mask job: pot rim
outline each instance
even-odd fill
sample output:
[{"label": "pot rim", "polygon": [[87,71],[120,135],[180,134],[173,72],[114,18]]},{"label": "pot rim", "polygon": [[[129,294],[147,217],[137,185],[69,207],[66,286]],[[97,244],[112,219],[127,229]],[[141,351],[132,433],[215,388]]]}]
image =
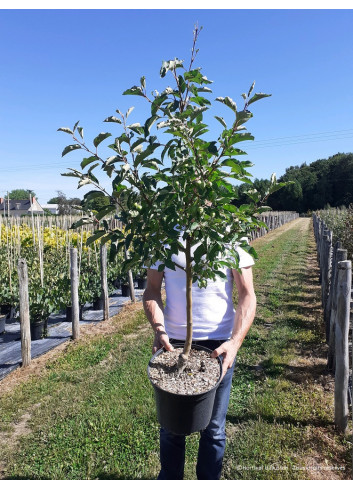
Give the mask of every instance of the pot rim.
[{"label": "pot rim", "polygon": [[[221,381],[223,372],[222,361],[222,356],[216,357],[218,361],[220,369],[220,373],[217,381],[215,385],[209,389],[205,391],[197,393],[192,394],[188,394],[176,393],[168,391],[155,384],[151,379],[149,374],[151,365],[153,360],[158,356],[163,353],[168,351],[163,347],[157,351],[152,357],[149,362],[147,368],[147,373],[149,380],[154,388],[158,389],[169,394],[173,396],[194,398],[202,396],[212,391],[218,387]],[[206,351],[211,353],[213,350],[201,345],[193,344],[192,342],[191,349],[197,349]],[[183,347],[185,343],[173,343],[173,347],[176,348]]]}]

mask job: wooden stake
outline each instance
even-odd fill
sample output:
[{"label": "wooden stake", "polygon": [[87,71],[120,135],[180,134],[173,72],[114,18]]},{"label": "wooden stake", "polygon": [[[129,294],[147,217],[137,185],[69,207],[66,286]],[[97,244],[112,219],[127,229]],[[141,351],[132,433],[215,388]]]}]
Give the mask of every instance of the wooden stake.
[{"label": "wooden stake", "polygon": [[339,431],[344,432],[347,427],[349,411],[348,408],[348,397],[349,357],[348,339],[350,314],[350,303],[352,278],[351,261],[346,260],[338,262],[337,291],[337,308],[335,333],[336,355],[335,384],[335,423]]},{"label": "wooden stake", "polygon": [[70,268],[71,290],[72,318],[72,336],[74,340],[79,338],[80,334],[79,319],[79,306],[78,281],[78,277],[77,248],[70,248]]},{"label": "wooden stake", "polygon": [[107,251],[106,244],[102,244],[100,248],[100,258],[101,268],[100,266],[101,274],[101,284],[103,303],[103,320],[107,320],[109,317],[109,300],[108,293],[107,270]]},{"label": "wooden stake", "polygon": [[29,298],[28,289],[28,275],[27,264],[25,259],[19,259],[18,264],[19,290],[20,312],[20,323],[21,343],[22,365],[24,367],[28,366],[31,361],[31,346],[30,323]]}]

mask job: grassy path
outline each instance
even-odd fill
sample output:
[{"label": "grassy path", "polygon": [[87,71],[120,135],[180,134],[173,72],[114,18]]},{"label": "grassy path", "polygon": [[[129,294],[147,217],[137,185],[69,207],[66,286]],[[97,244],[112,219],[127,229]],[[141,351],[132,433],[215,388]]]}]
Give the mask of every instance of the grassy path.
[{"label": "grassy path", "polygon": [[[325,368],[326,347],[322,327],[315,248],[309,219],[299,219],[254,242],[260,258],[254,269],[258,304],[257,318],[239,353],[227,421],[228,443],[224,466],[223,479],[350,479],[351,437],[336,435],[333,424],[333,383]],[[158,453],[158,428],[152,391],[146,376],[146,366],[150,357],[151,335],[140,304],[126,308],[126,313],[109,322],[109,328],[96,329],[96,335],[84,336],[79,342],[68,345],[50,359],[38,359],[37,366],[29,376],[22,378],[20,373],[0,383],[0,473],[2,478],[15,479],[155,479],[159,470]],[[185,478],[194,480],[198,433],[188,437]]]}]

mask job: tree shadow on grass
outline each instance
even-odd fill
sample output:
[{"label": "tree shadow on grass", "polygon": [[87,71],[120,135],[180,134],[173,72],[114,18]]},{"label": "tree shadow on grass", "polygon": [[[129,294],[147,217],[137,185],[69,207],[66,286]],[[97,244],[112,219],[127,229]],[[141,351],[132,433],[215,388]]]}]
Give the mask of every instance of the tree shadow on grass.
[{"label": "tree shadow on grass", "polygon": [[277,425],[282,424],[286,425],[290,424],[296,426],[303,427],[307,426],[324,427],[333,427],[335,422],[316,418],[310,418],[303,420],[299,420],[295,417],[289,415],[285,416],[279,416],[260,414],[250,413],[239,416],[236,416],[228,414],[226,418],[228,422],[229,422],[235,425],[242,423],[245,423],[249,421],[259,421],[259,419],[269,424],[275,424]]},{"label": "tree shadow on grass", "polygon": [[102,471],[95,474],[95,479],[104,480],[156,480],[156,477],[125,477],[122,475],[117,473],[111,472],[106,472]]}]

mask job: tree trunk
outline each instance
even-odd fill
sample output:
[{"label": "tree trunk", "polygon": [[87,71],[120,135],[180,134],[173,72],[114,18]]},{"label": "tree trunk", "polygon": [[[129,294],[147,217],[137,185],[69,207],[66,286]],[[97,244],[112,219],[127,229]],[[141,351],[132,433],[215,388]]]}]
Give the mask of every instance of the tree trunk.
[{"label": "tree trunk", "polygon": [[188,359],[191,348],[192,340],[193,329],[192,316],[192,282],[191,249],[191,245],[190,238],[186,238],[186,248],[185,252],[186,260],[186,302],[187,324],[187,331],[186,338],[183,351],[180,355],[178,361],[178,369],[179,373],[185,369],[186,363]]},{"label": "tree trunk", "polygon": [[109,319],[109,298],[108,293],[107,270],[107,251],[106,244],[100,246],[100,255],[101,277],[101,295],[103,299],[103,320]]},{"label": "tree trunk", "polygon": [[[131,270],[128,270],[128,280],[130,292],[131,301],[134,302],[136,302],[135,295],[133,278]],[[125,259],[128,260],[129,256],[126,246],[124,246],[124,249]]]},{"label": "tree trunk", "polygon": [[25,259],[19,259],[18,264],[19,290],[20,312],[20,323],[21,343],[22,365],[24,367],[28,366],[31,361],[31,347],[30,324],[29,296],[28,291],[28,275],[27,264]]},{"label": "tree trunk", "polygon": [[72,247],[70,250],[70,270],[71,292],[72,316],[72,337],[74,340],[79,338],[80,334],[79,315],[79,297],[78,288],[79,286],[78,271],[77,248]]}]

